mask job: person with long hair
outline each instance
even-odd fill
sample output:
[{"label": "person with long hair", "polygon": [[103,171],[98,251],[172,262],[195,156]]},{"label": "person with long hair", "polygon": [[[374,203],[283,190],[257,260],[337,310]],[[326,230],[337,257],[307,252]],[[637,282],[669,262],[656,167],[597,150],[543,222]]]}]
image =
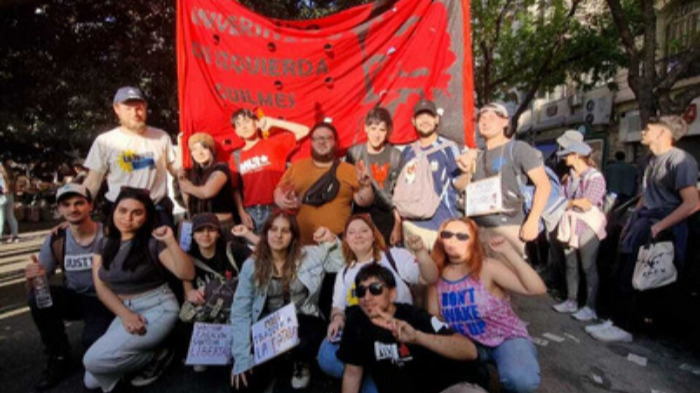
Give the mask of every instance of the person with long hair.
[{"label": "person with long hair", "polygon": [[[335,235],[325,227],[318,227],[312,236],[318,245],[302,246],[300,230],[296,217],[284,211],[278,211],[272,213],[264,225],[253,254],[242,267],[231,311],[231,320],[235,334],[232,346],[234,362],[231,377],[231,384],[235,389],[256,392],[264,390],[273,376],[293,369],[291,381],[292,388],[299,389],[306,387],[310,381],[309,362],[313,360],[324,334],[325,324],[321,318],[318,304],[319,294],[325,273],[338,271],[343,263],[340,245]],[[255,366],[251,338],[251,326],[265,316],[277,311],[290,303],[295,305],[299,325],[298,330],[299,345],[289,352],[259,366]],[[278,377],[277,382],[285,383]]]},{"label": "person with long hair", "polygon": [[[413,304],[414,300],[409,285],[431,285],[438,279],[438,270],[433,262],[421,237],[414,235],[406,236],[405,243],[409,250],[395,247],[388,249],[384,241],[384,237],[368,214],[357,214],[350,217],[346,223],[342,245],[345,265],[336,276],[333,294],[331,318],[326,337],[319,350],[318,361],[320,368],[330,376],[341,379],[345,365],[336,358],[340,334],[345,324],[346,316],[345,312],[348,307],[357,305],[359,300],[355,292],[355,277],[362,268],[373,263],[377,263],[387,268],[395,276],[397,297],[395,302]],[[362,391],[366,393],[377,391],[367,374],[363,382]]]},{"label": "person with long hair", "polygon": [[205,213],[214,213],[224,227],[222,233],[228,236],[228,231],[233,225],[234,192],[231,172],[226,163],[216,161],[216,149],[214,140],[212,136],[203,132],[199,132],[189,136],[188,145],[194,166],[188,170],[179,172],[179,185],[185,199],[189,216],[193,218],[196,214]]},{"label": "person with long hair", "polygon": [[18,235],[18,222],[15,216],[14,209],[14,184],[12,174],[6,170],[4,165],[0,161],[0,240],[3,237],[5,221],[8,222],[10,230],[10,238],[6,241],[9,243],[16,243],[20,241]]},{"label": "person with long hair", "polygon": [[449,219],[441,225],[438,238],[431,255],[441,273],[436,285],[428,290],[428,311],[442,317],[452,329],[470,338],[476,344],[481,362],[493,361],[497,367],[502,388],[507,392],[533,392],[540,384],[540,372],[535,348],[531,341],[525,325],[513,311],[509,298],[509,292],[525,295],[540,295],[546,293],[546,287],[539,275],[523,260],[519,250],[502,236],[493,236],[488,239],[488,245],[495,253],[504,256],[500,259],[486,258],[479,239],[477,226],[470,218]]},{"label": "person with long hair", "polygon": [[83,360],[86,371],[84,381],[86,387],[90,389],[100,388],[105,392],[111,392],[123,376],[136,372],[140,372],[130,381],[133,386],[144,386],[156,380],[173,357],[172,352],[161,345],[174,327],[180,306],[166,281],[167,270],[181,280],[192,280],[194,276],[194,267],[188,256],[182,251],[169,226],[154,228],[155,208],[147,190],[124,187],[118,194],[112,212],[107,219],[105,236],[93,260],[93,278],[98,297],[116,316],[105,333],[87,351]]},{"label": "person with long hair", "polygon": [[[596,305],[598,286],[598,274],[596,262],[601,240],[605,238],[606,217],[602,209],[606,194],[606,182],[602,173],[596,169],[590,157],[592,150],[590,146],[584,142],[573,142],[566,148],[556,153],[571,170],[563,182],[564,194],[568,200],[566,210],[558,227],[558,239],[563,245],[566,262],[567,299],[563,302],[553,306],[554,310],[561,313],[573,313],[572,317],[581,321],[597,320]],[[587,298],[586,305],[579,309],[577,299],[579,291],[579,264],[585,275],[587,287]]]}]

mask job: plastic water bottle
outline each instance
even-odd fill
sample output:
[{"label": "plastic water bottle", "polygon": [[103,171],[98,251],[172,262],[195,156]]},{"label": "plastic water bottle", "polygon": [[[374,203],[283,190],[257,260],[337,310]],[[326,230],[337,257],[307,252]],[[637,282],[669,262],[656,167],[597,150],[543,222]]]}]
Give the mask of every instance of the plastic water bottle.
[{"label": "plastic water bottle", "polygon": [[[47,276],[45,273],[32,279],[32,286],[34,293],[36,303],[37,307],[41,309],[51,307],[53,303]],[[36,263],[39,263],[35,256],[32,256],[32,260]]]}]

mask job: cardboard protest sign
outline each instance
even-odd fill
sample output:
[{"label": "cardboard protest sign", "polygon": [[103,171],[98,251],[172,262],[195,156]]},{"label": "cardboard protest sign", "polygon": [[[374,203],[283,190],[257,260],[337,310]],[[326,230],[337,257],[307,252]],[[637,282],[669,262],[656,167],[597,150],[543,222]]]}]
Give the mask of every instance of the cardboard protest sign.
[{"label": "cardboard protest sign", "polygon": [[231,349],[233,333],[231,325],[221,324],[198,323],[195,323],[186,360],[186,365],[225,365],[231,363]]},{"label": "cardboard protest sign", "polygon": [[254,355],[255,365],[260,364],[277,356],[289,350],[299,344],[298,331],[298,324],[295,306],[291,303],[257,322],[252,327],[252,340],[254,348]]}]

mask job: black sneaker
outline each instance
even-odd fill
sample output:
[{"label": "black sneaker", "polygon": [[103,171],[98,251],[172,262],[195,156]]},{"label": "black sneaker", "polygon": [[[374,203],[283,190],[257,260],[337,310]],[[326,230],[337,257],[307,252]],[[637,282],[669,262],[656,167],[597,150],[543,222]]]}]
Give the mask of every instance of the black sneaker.
[{"label": "black sneaker", "polygon": [[67,356],[50,356],[47,363],[46,367],[43,371],[35,387],[35,391],[45,391],[55,386],[70,373],[70,358]]},{"label": "black sneaker", "polygon": [[135,376],[131,380],[131,385],[137,387],[146,386],[156,381],[170,364],[174,357],[174,352],[169,349],[166,348],[158,350],[155,355],[153,360]]}]

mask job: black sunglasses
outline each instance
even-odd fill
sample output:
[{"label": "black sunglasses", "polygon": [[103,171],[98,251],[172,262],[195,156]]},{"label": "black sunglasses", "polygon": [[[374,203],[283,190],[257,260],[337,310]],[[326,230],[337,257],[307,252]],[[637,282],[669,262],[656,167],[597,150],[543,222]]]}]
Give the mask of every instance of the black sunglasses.
[{"label": "black sunglasses", "polygon": [[469,239],[469,235],[467,233],[461,232],[453,232],[445,230],[444,230],[440,232],[440,235],[441,239],[449,239],[455,236],[458,240],[462,241],[466,241]]},{"label": "black sunglasses", "polygon": [[359,285],[355,288],[355,293],[358,299],[362,299],[366,295],[368,290],[372,295],[377,296],[383,292],[384,284],[380,282],[373,282],[367,286]]}]

